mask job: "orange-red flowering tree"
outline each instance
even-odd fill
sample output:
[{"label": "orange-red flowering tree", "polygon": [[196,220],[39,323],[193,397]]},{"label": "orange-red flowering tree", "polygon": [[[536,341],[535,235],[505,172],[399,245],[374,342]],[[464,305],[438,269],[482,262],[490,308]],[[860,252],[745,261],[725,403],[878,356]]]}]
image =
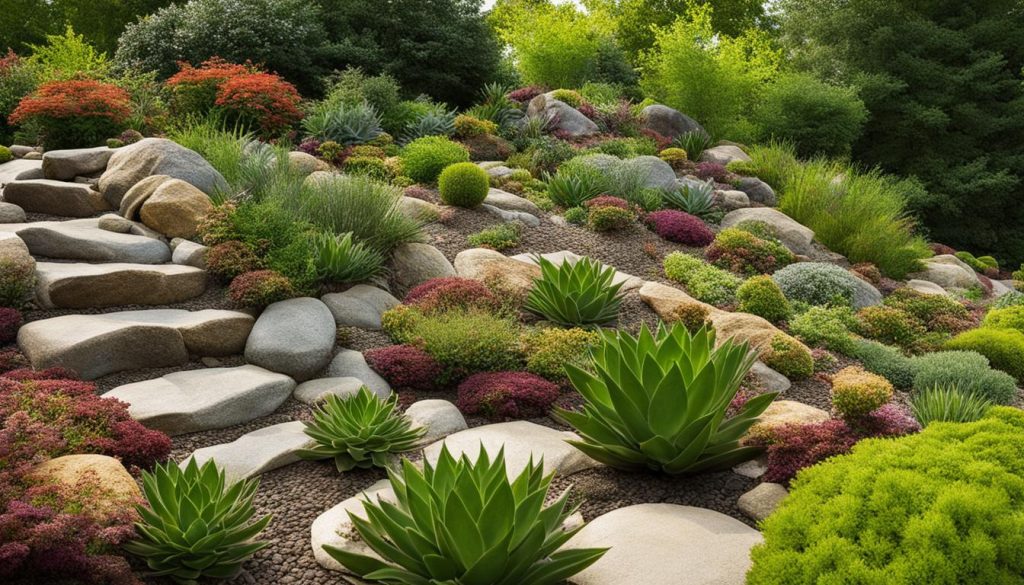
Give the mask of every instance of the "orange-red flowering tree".
[{"label": "orange-red flowering tree", "polygon": [[48,149],[93,146],[100,144],[106,139],[115,136],[124,129],[131,113],[130,96],[126,91],[114,85],[94,80],[77,79],[44,83],[32,94],[22,99],[9,118],[10,123],[32,127],[39,132],[44,146]]}]

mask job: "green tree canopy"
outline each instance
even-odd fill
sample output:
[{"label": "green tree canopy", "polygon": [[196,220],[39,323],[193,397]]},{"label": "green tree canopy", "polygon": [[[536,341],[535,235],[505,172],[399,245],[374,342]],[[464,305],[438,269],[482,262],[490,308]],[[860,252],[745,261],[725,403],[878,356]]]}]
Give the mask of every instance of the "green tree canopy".
[{"label": "green tree canopy", "polygon": [[46,35],[61,35],[68,25],[84,36],[86,41],[99,51],[111,54],[116,50],[118,38],[128,24],[134,22],[140,16],[149,14],[162,7],[170,4],[173,0],[0,0],[0,52],[9,47],[20,53],[28,52],[29,45],[46,43]]}]

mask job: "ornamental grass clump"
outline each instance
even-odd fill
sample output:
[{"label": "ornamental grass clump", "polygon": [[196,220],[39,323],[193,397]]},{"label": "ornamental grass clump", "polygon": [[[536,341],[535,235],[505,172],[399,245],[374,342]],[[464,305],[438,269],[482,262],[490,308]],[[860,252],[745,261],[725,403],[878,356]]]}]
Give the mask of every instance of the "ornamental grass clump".
[{"label": "ornamental grass clump", "polygon": [[383,269],[384,257],[381,253],[359,242],[354,241],[352,231],[341,235],[322,233],[315,235],[312,239],[313,262],[317,275],[322,281],[330,283],[349,283],[366,281],[380,274]]},{"label": "ornamental grass clump", "polygon": [[990,401],[976,394],[965,392],[954,386],[943,387],[939,386],[915,394],[911,399],[911,409],[916,420],[924,427],[934,422],[949,422],[964,423],[977,421],[983,417],[992,405]]},{"label": "ornamental grass clump", "polygon": [[335,394],[328,394],[325,401],[313,411],[313,421],[306,421],[305,433],[317,443],[314,447],[299,451],[299,456],[305,459],[316,460],[332,458],[339,472],[344,472],[356,468],[386,467],[394,455],[413,449],[426,432],[426,427],[415,427],[409,418],[397,412],[397,395],[393,394],[387,399],[382,399],[364,386],[356,394],[342,398]]},{"label": "ornamental grass clump", "polygon": [[557,324],[568,326],[601,325],[613,321],[617,316],[622,297],[620,290],[623,283],[613,283],[615,270],[587,257],[581,258],[575,262],[564,261],[558,266],[541,255],[535,257],[541,269],[541,276],[535,279],[525,305],[527,310]]},{"label": "ornamental grass clump", "polygon": [[137,510],[143,520],[135,525],[140,537],[123,545],[126,551],[143,559],[155,577],[167,577],[179,585],[194,585],[204,578],[230,579],[238,575],[247,559],[271,543],[253,540],[271,522],[270,514],[250,523],[255,513],[254,501],[259,483],[255,478],[227,484],[224,473],[212,459],[199,466],[193,457],[183,469],[173,462],[157,465],[152,473],[143,472],[143,490],[148,506],[138,506]]},{"label": "ornamental grass clump", "polygon": [[644,324],[636,338],[622,331],[604,331],[601,343],[593,350],[593,373],[571,365],[566,366],[569,379],[585,400],[581,411],[558,410],[557,415],[574,427],[581,440],[569,442],[593,458],[615,468],[632,471],[650,469],[672,475],[726,469],[757,456],[762,449],[742,446],[739,441],[778,394],[766,393],[747,400],[733,416],[726,416],[741,383],[756,359],[746,343],[738,344],[730,339],[716,347],[714,329],[704,328],[693,334],[679,323],[668,328],[663,325],[654,334]]}]

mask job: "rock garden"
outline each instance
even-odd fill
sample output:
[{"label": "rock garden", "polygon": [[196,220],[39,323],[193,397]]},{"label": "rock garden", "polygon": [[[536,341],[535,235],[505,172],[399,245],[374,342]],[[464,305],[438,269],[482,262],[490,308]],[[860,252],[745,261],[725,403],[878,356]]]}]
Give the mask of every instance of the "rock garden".
[{"label": "rock garden", "polygon": [[[641,88],[605,82],[484,85],[460,107],[411,93],[391,75],[342,68],[308,95],[263,63],[209,56],[130,86],[71,29],[31,56],[0,59],[0,90],[27,76],[34,80],[0,117],[9,145],[0,147],[0,579],[12,583],[178,584],[617,585],[856,583],[1020,583],[1024,433],[1024,273],[980,249],[963,251],[929,240],[908,206],[920,183],[812,151],[810,139],[729,141],[739,130],[709,113],[671,108],[652,61]],[[492,15],[534,80],[516,2],[500,3]],[[667,66],[682,19],[655,40]],[[52,54],[76,54],[76,71],[60,73]],[[691,8],[689,27],[709,26],[701,12]]]}]

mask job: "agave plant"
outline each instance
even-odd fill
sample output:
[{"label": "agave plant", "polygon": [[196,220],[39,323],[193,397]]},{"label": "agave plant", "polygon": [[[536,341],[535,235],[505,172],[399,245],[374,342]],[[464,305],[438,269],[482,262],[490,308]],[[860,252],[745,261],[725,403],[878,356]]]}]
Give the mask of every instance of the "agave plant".
[{"label": "agave plant", "polygon": [[367,521],[350,512],[350,518],[363,541],[384,560],[324,545],[326,552],[361,578],[397,585],[553,585],[561,582],[596,562],[608,549],[557,550],[581,528],[564,529],[564,522],[577,508],[568,505],[568,490],[550,505],[544,506],[552,475],[543,475],[543,465],[531,462],[512,482],[507,476],[503,450],[492,461],[482,446],[475,464],[464,455],[457,461],[444,446],[435,466],[426,461],[422,472],[406,459],[401,475],[389,471],[397,503],[364,501]]},{"label": "agave plant", "polygon": [[714,200],[714,188],[713,181],[709,180],[707,182],[687,181],[679,185],[677,189],[664,191],[663,196],[666,206],[672,208],[686,212],[699,217],[706,215],[711,210]]},{"label": "agave plant", "polygon": [[933,422],[958,422],[962,423],[971,422],[981,419],[992,405],[990,401],[974,393],[964,391],[954,385],[945,387],[939,386],[925,390],[914,395],[911,400],[911,410],[914,416],[923,428]]},{"label": "agave plant", "polygon": [[408,122],[402,135],[402,142],[407,143],[425,136],[450,136],[455,130],[454,122],[456,115],[455,110],[448,110],[444,105],[435,105],[412,121]]},{"label": "agave plant", "polygon": [[466,113],[481,119],[489,120],[504,128],[511,127],[515,122],[519,122],[524,116],[523,111],[506,96],[510,88],[497,82],[492,82],[484,85],[480,93],[481,102],[469,109]]},{"label": "agave plant", "polygon": [[408,451],[415,447],[426,431],[424,427],[414,428],[408,417],[397,413],[397,394],[383,400],[363,385],[356,394],[343,398],[333,394],[328,395],[324,403],[314,411],[312,421],[306,422],[305,433],[316,441],[317,445],[310,449],[299,451],[299,457],[315,460],[333,458],[338,470],[342,472],[356,468],[387,467],[392,454]]},{"label": "agave plant", "polygon": [[574,263],[566,261],[557,266],[549,260],[541,256],[535,256],[541,270],[541,276],[535,280],[526,301],[526,309],[548,320],[561,325],[572,326],[605,324],[616,318],[621,302],[620,289],[623,283],[612,283],[616,271],[611,267],[604,267],[598,262],[587,257],[582,258]]},{"label": "agave plant", "polygon": [[302,123],[305,133],[309,136],[324,141],[333,141],[346,146],[367,143],[378,137],[383,131],[381,127],[381,117],[372,106],[365,102],[353,104],[323,104],[305,117]]},{"label": "agave plant", "polygon": [[715,330],[704,327],[692,334],[679,322],[668,329],[662,324],[654,334],[644,324],[637,338],[620,331],[604,332],[602,341],[593,351],[592,373],[568,363],[565,368],[571,382],[584,398],[583,411],[558,410],[557,415],[575,428],[582,440],[570,442],[589,456],[610,466],[626,470],[654,469],[671,475],[729,468],[759,454],[760,448],[740,446],[739,440],[775,397],[777,393],[767,393],[748,400],[733,417],[727,417],[727,412],[741,382],[756,358],[746,344],[735,344],[730,338],[715,349]]},{"label": "agave plant", "polygon": [[258,486],[258,480],[252,479],[226,485],[224,473],[211,459],[199,467],[193,457],[183,469],[172,462],[157,465],[152,472],[143,472],[143,490],[148,506],[137,506],[142,521],[135,524],[139,538],[123,545],[128,552],[144,560],[155,576],[166,576],[181,585],[196,585],[201,578],[231,578],[239,573],[244,562],[253,554],[270,543],[252,540],[270,523],[270,515],[249,523],[255,512],[253,502]]},{"label": "agave plant", "polygon": [[687,152],[690,159],[695,161],[699,159],[700,155],[711,146],[712,140],[710,136],[705,132],[700,130],[683,133],[673,141],[672,146],[681,148]]},{"label": "agave plant", "polygon": [[352,231],[341,235],[322,233],[316,234],[312,239],[313,262],[319,277],[327,282],[340,283],[359,282],[367,280],[379,274],[383,268],[384,257],[381,253],[359,242],[354,241]]}]

